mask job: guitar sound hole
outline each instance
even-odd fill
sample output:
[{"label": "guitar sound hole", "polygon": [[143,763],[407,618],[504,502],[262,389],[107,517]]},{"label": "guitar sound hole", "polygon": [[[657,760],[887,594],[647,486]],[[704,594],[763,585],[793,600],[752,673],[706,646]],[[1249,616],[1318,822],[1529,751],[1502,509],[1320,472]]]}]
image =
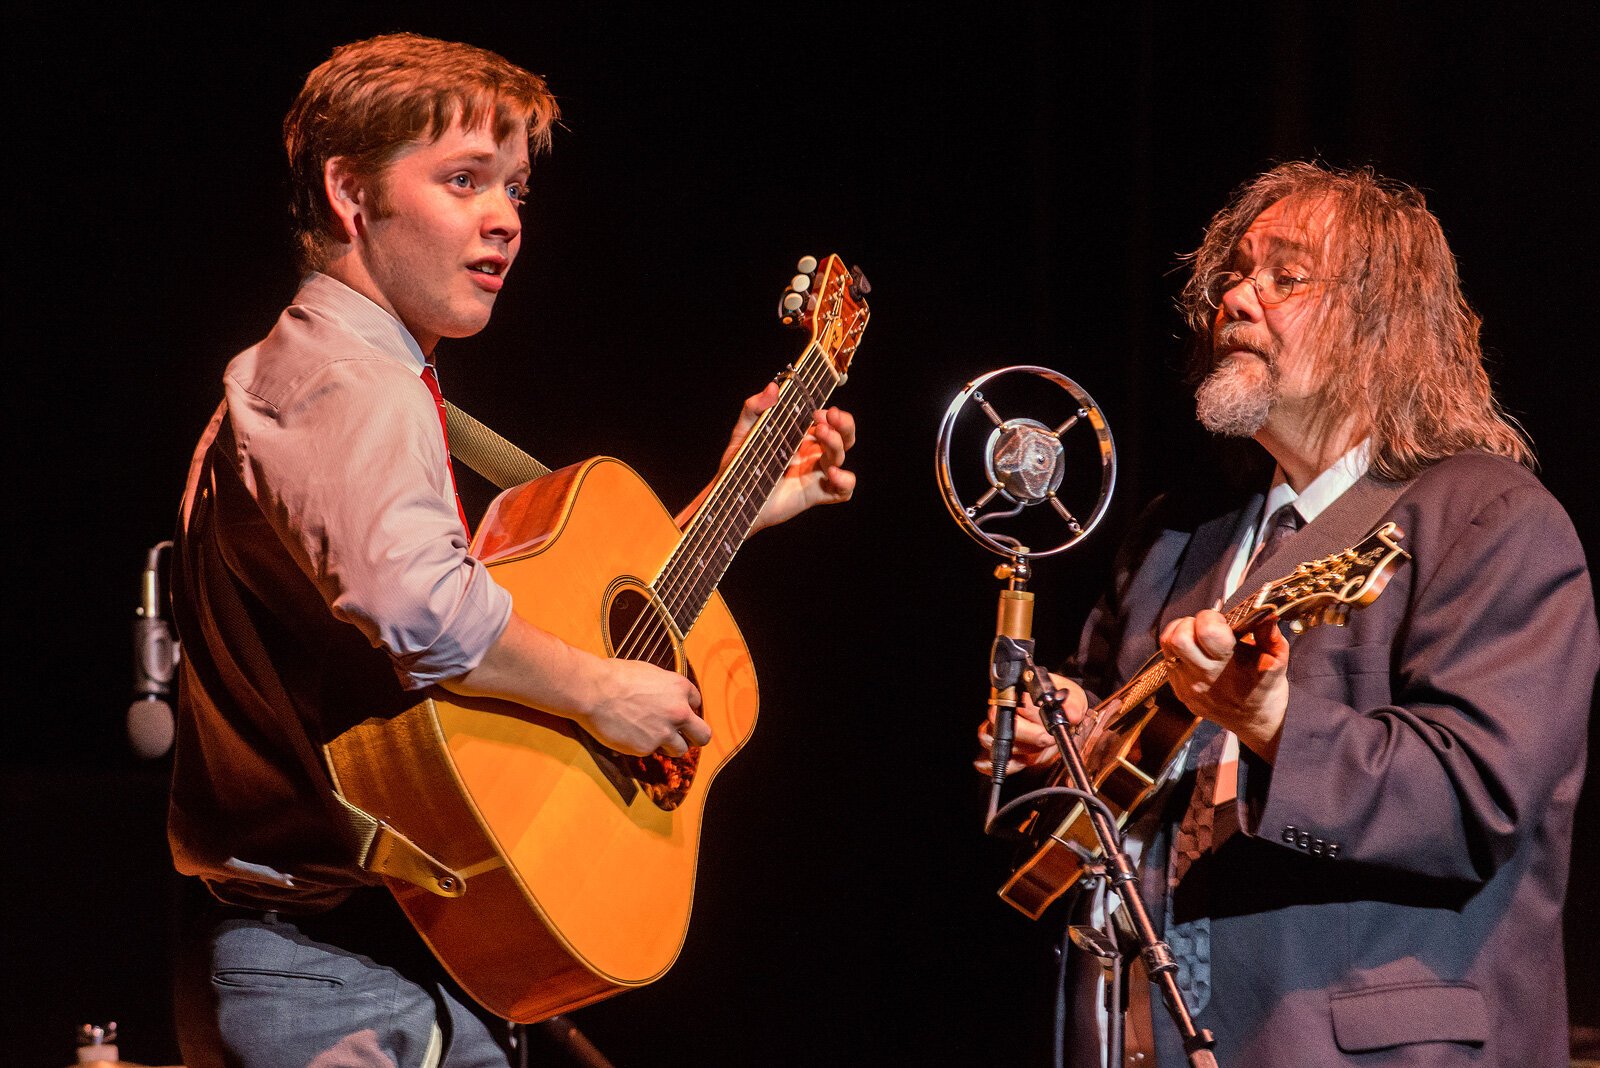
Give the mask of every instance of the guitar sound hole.
[{"label": "guitar sound hole", "polygon": [[[666,670],[679,670],[679,658],[676,643],[659,607],[641,588],[626,585],[615,592],[606,612],[606,638],[608,649],[614,657],[644,661]],[[680,757],[670,757],[658,752],[641,757],[613,753],[614,760],[641,788],[655,805],[665,811],[673,811],[686,799],[697,771],[701,749],[697,745]],[[681,668],[691,682],[699,684],[685,659]]]}]

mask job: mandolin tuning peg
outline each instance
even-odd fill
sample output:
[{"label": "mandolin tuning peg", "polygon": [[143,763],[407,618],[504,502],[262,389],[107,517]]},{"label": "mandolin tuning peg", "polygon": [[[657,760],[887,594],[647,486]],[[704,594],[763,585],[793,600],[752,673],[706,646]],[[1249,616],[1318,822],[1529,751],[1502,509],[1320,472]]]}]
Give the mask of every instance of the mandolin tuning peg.
[{"label": "mandolin tuning peg", "polygon": [[807,292],[811,286],[811,275],[804,273],[794,275],[790,282],[790,288],[797,294]]},{"label": "mandolin tuning peg", "polygon": [[807,255],[802,257],[797,263],[796,268],[801,274],[810,275],[814,273],[818,265],[818,261],[814,256]]}]

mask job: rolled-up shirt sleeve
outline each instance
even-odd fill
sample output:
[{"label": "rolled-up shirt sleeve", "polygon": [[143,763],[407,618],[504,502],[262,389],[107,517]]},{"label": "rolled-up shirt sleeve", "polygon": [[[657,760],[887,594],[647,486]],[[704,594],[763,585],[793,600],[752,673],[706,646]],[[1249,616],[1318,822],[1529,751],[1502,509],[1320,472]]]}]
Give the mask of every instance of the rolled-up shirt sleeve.
[{"label": "rolled-up shirt sleeve", "polygon": [[260,383],[230,377],[226,386],[238,474],[291,555],[319,590],[334,617],[358,627],[373,646],[386,651],[402,684],[411,690],[463,675],[475,668],[506,627],[512,610],[511,597],[471,554],[457,511],[444,440],[433,399],[413,368],[377,354],[357,353],[318,365],[299,381]]}]

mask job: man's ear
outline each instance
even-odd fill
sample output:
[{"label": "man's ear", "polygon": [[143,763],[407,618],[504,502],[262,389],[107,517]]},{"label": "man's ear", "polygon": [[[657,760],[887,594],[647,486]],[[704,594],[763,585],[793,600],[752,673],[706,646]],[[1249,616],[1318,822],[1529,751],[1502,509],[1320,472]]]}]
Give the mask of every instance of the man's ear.
[{"label": "man's ear", "polygon": [[339,239],[342,243],[353,243],[365,229],[365,220],[371,211],[372,195],[369,181],[356,173],[351,167],[346,157],[336,156],[327,160],[324,167],[324,187],[327,200],[340,232]]}]

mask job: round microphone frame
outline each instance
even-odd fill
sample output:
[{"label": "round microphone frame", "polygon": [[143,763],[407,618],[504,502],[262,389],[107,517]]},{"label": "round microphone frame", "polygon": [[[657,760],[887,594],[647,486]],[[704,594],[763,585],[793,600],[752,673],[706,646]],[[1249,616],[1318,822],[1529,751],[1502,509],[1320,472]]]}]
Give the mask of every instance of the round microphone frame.
[{"label": "round microphone frame", "polygon": [[[1093,531],[1105,514],[1116,487],[1116,450],[1108,423],[1094,399],[1073,380],[1048,367],[1019,365],[994,370],[967,383],[950,403],[940,427],[935,458],[936,473],[943,500],[958,525],[985,548],[1014,560],[1052,556],[1073,546]],[[1071,395],[1078,407],[1074,415],[1054,429],[1029,418],[1004,419],[983,396],[982,389],[998,377],[1021,373],[1044,379]],[[1084,420],[1095,432],[1101,461],[1099,498],[1087,520],[1079,520],[1054,495],[1062,480],[1060,435]],[[989,438],[985,466],[990,488],[973,506],[962,503],[950,473],[950,449],[957,418],[969,403],[976,404],[995,427]],[[982,509],[999,496],[1022,508],[1048,502],[1067,526],[1068,538],[1052,548],[1037,551],[1018,546],[1015,539],[997,537],[981,529]],[[1041,450],[1053,454],[1055,462],[1041,482],[1026,471],[997,469],[996,456],[1001,448],[1038,459]]]}]

